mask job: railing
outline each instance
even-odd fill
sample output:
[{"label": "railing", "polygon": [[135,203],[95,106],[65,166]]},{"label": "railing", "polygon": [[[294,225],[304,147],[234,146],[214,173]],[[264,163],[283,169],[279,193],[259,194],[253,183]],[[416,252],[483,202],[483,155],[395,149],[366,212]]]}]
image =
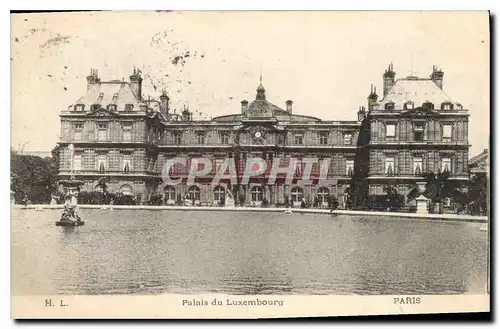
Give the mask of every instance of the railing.
[{"label": "railing", "polygon": [[158,175],[162,172],[149,171],[145,170],[141,171],[128,170],[130,171],[116,170],[106,170],[102,171],[95,169],[97,170],[72,170],[74,171],[66,170],[61,170],[59,174],[60,175],[122,175],[126,176],[153,175]]},{"label": "railing", "polygon": [[402,144],[417,145],[437,145],[441,146],[446,145],[455,145],[466,146],[468,145],[468,141],[432,141],[428,140],[424,141],[417,141],[397,140],[373,140],[368,143],[371,145],[375,145],[379,144],[384,145],[398,145]]}]

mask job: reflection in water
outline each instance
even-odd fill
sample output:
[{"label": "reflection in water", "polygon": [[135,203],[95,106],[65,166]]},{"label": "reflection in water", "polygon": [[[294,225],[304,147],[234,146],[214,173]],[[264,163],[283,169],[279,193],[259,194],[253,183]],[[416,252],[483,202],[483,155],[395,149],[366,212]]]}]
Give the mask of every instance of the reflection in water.
[{"label": "reflection in water", "polygon": [[265,214],[185,211],[119,211],[82,210],[86,226],[65,228],[55,227],[54,222],[59,215],[58,211],[35,212],[27,210],[14,210],[12,221],[12,294],[138,294],[218,292],[232,294],[424,294],[485,293],[487,235],[478,230],[479,224],[350,217],[271,213]]}]

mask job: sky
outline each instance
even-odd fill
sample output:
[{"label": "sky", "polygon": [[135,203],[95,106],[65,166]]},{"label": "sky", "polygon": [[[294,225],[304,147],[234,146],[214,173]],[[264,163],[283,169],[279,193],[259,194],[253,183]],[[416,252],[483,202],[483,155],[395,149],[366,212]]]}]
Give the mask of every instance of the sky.
[{"label": "sky", "polygon": [[444,91],[470,111],[469,135],[470,157],[489,147],[490,93],[489,18],[486,12],[309,12],[120,12],[21,14],[11,14],[11,67],[12,71],[11,110],[11,147],[28,151],[50,151],[58,141],[60,133],[60,111],[75,103],[86,92],[86,77],[92,68],[98,70],[101,81],[128,78],[135,66],[143,72],[143,97],[158,97],[164,87],[171,98],[171,107],[178,112],[186,105],[195,113],[195,118],[206,118],[240,112],[240,100],[254,100],[261,73],[268,100],[284,109],[286,99],[294,100],[293,113],[315,116],[327,120],[355,120],[358,107],[365,104],[372,82],[381,95],[383,72],[392,61],[397,78],[413,75],[428,78],[435,64],[444,71]]}]

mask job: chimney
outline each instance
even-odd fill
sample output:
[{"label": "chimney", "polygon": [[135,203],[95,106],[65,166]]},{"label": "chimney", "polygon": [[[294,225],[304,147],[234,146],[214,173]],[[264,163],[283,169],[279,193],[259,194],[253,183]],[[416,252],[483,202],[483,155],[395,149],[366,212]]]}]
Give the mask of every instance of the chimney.
[{"label": "chimney", "polygon": [[368,109],[373,109],[374,102],[375,103],[376,103],[378,99],[378,95],[376,93],[376,87],[373,86],[373,83],[371,86],[371,91],[368,97],[367,96],[368,102]]},{"label": "chimney", "polygon": [[160,110],[167,118],[169,114],[169,98],[165,90],[163,88],[160,98]]},{"label": "chimney", "polygon": [[184,110],[182,111],[182,115],[183,121],[190,121],[192,120],[192,116],[189,110],[186,106],[184,106]]},{"label": "chimney", "polygon": [[133,74],[129,77],[130,79],[131,88],[137,97],[140,102],[142,99],[142,78],[140,75],[140,70],[134,67],[133,72]]},{"label": "chimney", "polygon": [[98,76],[98,72],[97,69],[93,69],[91,68],[89,77],[88,75],[87,78],[87,91],[88,91],[96,84],[100,83],[100,80]]},{"label": "chimney", "polygon": [[293,101],[291,100],[287,100],[286,103],[286,111],[290,114],[292,114],[292,109]]},{"label": "chimney", "polygon": [[366,116],[366,111],[364,106],[360,106],[357,113],[358,117],[358,121],[360,121],[360,122],[364,120]]},{"label": "chimney", "polygon": [[248,106],[248,101],[244,100],[242,101],[241,102],[241,112],[242,114],[247,110]]},{"label": "chimney", "polygon": [[393,70],[393,65],[394,64],[390,63],[387,70],[384,72],[383,77],[383,96],[385,97],[394,84],[395,80],[395,76],[396,74]]},{"label": "chimney", "polygon": [[433,71],[431,75],[430,76],[431,80],[441,89],[443,89],[443,78],[444,74],[442,70],[438,69],[437,66],[433,65]]}]

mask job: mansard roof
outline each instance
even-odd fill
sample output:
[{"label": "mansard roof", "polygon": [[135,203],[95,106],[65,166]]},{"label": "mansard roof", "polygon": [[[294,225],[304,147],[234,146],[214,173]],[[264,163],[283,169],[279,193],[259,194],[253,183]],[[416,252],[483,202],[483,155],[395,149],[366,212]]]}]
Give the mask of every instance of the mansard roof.
[{"label": "mansard roof", "polygon": [[382,110],[387,103],[394,103],[396,109],[403,108],[403,105],[407,102],[413,102],[416,108],[427,102],[434,103],[435,108],[439,108],[442,103],[460,104],[451,98],[430,79],[414,77],[408,77],[406,78],[396,80],[394,84],[387,94],[379,103]]},{"label": "mansard roof", "polygon": [[124,81],[114,80],[115,81],[103,82],[99,82],[91,86],[84,96],[83,96],[75,102],[75,105],[84,104],[88,110],[92,104],[100,104],[103,108],[110,104],[117,104],[117,110],[120,111],[124,109],[126,104],[130,104],[134,105],[134,109],[138,108],[140,101],[133,91],[129,83]]}]

